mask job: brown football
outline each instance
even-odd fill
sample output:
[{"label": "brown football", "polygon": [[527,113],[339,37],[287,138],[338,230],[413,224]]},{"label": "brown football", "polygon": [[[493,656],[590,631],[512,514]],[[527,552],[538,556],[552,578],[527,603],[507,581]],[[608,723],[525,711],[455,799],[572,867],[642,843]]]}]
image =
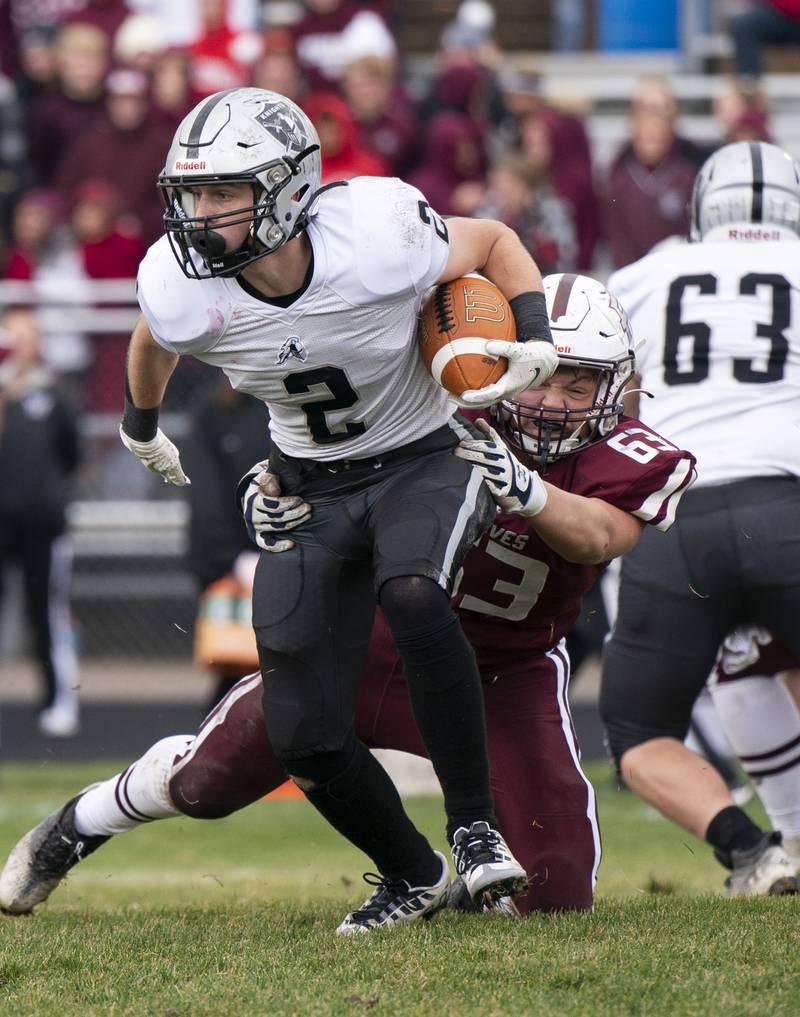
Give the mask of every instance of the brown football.
[{"label": "brown football", "polygon": [[436,381],[452,394],[461,395],[464,391],[479,389],[497,381],[506,370],[508,360],[487,355],[482,341],[492,339],[516,341],[516,327],[512,311],[506,298],[494,284],[481,276],[471,274],[437,286],[423,307],[418,335],[422,359]]}]

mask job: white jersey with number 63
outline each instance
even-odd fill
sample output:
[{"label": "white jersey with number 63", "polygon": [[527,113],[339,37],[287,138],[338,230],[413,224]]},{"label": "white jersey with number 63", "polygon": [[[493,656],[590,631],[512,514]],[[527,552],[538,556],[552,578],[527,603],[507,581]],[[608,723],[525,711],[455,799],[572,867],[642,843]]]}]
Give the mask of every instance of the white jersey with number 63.
[{"label": "white jersey with number 63", "polygon": [[714,485],[752,477],[800,474],[800,241],[708,241],[666,248],[614,273],[607,284],[629,313],[636,338],[645,345],[635,355],[642,388],[655,398],[640,394],[638,418],[679,446],[690,449],[697,458],[698,486]]}]

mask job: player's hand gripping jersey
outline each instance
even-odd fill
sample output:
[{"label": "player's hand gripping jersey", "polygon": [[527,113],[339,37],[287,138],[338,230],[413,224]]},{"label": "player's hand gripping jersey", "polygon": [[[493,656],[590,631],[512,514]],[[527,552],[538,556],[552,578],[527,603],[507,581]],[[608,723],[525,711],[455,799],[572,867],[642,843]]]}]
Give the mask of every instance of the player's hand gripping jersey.
[{"label": "player's hand gripping jersey", "polygon": [[[305,291],[287,307],[261,299],[238,278],[189,279],[182,273],[165,236],[151,247],[141,265],[138,280],[139,302],[155,341],[171,352],[192,355],[225,371],[234,388],[257,397],[269,404],[271,436],[282,451],[292,456],[323,460],[373,456],[426,435],[447,422],[455,407],[447,393],[434,381],[419,357],[416,339],[417,318],[423,295],[440,277],[448,256],[447,229],[416,189],[396,179],[358,178],[322,191],[307,229],[314,256]],[[347,312],[347,331],[341,327],[341,312]]]},{"label": "player's hand gripping jersey", "polygon": [[[549,547],[531,528],[530,521],[517,515],[501,515],[468,556],[455,599],[462,626],[477,654],[482,674],[495,669],[508,671],[515,660],[526,661],[532,652],[550,650],[567,634],[579,613],[582,595],[593,585],[607,563],[598,565],[570,563]],[[633,418],[621,417],[618,424],[606,437],[550,464],[543,478],[549,483],[578,495],[599,498],[664,532],[672,525],[681,496],[694,479],[693,458]]]},{"label": "player's hand gripping jersey", "polygon": [[630,315],[634,333],[647,339],[636,357],[642,388],[655,398],[640,397],[639,417],[679,446],[688,445],[698,458],[698,486],[716,485],[755,476],[800,475],[800,242],[790,240],[749,242],[704,240],[700,243],[675,246],[652,254],[614,274],[608,283]]}]

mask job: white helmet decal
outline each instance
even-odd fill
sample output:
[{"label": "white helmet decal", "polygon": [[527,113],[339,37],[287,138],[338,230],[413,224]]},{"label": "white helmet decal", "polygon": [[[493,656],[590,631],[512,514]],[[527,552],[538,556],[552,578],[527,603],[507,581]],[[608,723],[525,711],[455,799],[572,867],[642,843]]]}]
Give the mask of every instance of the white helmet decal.
[{"label": "white helmet decal", "polygon": [[263,128],[269,134],[291,154],[296,155],[305,150],[310,143],[310,137],[306,125],[307,119],[300,115],[296,106],[287,100],[280,99],[276,101],[265,102],[261,111],[256,114],[254,118]]}]

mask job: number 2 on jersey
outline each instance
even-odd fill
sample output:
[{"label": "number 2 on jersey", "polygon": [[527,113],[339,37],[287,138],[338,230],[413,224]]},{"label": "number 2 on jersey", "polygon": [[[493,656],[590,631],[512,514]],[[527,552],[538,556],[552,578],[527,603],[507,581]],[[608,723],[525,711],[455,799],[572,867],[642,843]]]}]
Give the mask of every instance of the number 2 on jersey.
[{"label": "number 2 on jersey", "polygon": [[331,431],[325,416],[326,412],[351,408],[358,400],[359,396],[350,383],[345,371],[340,368],[327,366],[291,373],[284,378],[284,388],[291,395],[311,393],[313,386],[325,386],[330,394],[330,399],[323,395],[300,404],[300,409],[304,412],[311,435],[317,445],[328,445],[347,440],[362,434],[366,431],[366,424],[361,421],[346,422],[342,431]]},{"label": "number 2 on jersey", "polygon": [[[695,286],[701,295],[713,295],[717,293],[717,278],[710,273],[678,277],[669,288],[666,321],[664,357],[664,383],[671,386],[697,383],[708,378],[711,335],[711,327],[704,321],[682,322],[682,297],[687,288]],[[770,340],[770,348],[765,371],[755,368],[751,359],[733,357],[732,374],[737,381],[749,383],[767,383],[783,379],[789,344],[783,331],[790,326],[790,285],[783,275],[768,273],[749,273],[740,279],[739,292],[740,296],[756,296],[759,287],[769,287],[772,293],[770,322],[756,324],[756,337]],[[691,354],[688,368],[681,369],[678,363],[679,341],[683,337],[692,337]]]}]

